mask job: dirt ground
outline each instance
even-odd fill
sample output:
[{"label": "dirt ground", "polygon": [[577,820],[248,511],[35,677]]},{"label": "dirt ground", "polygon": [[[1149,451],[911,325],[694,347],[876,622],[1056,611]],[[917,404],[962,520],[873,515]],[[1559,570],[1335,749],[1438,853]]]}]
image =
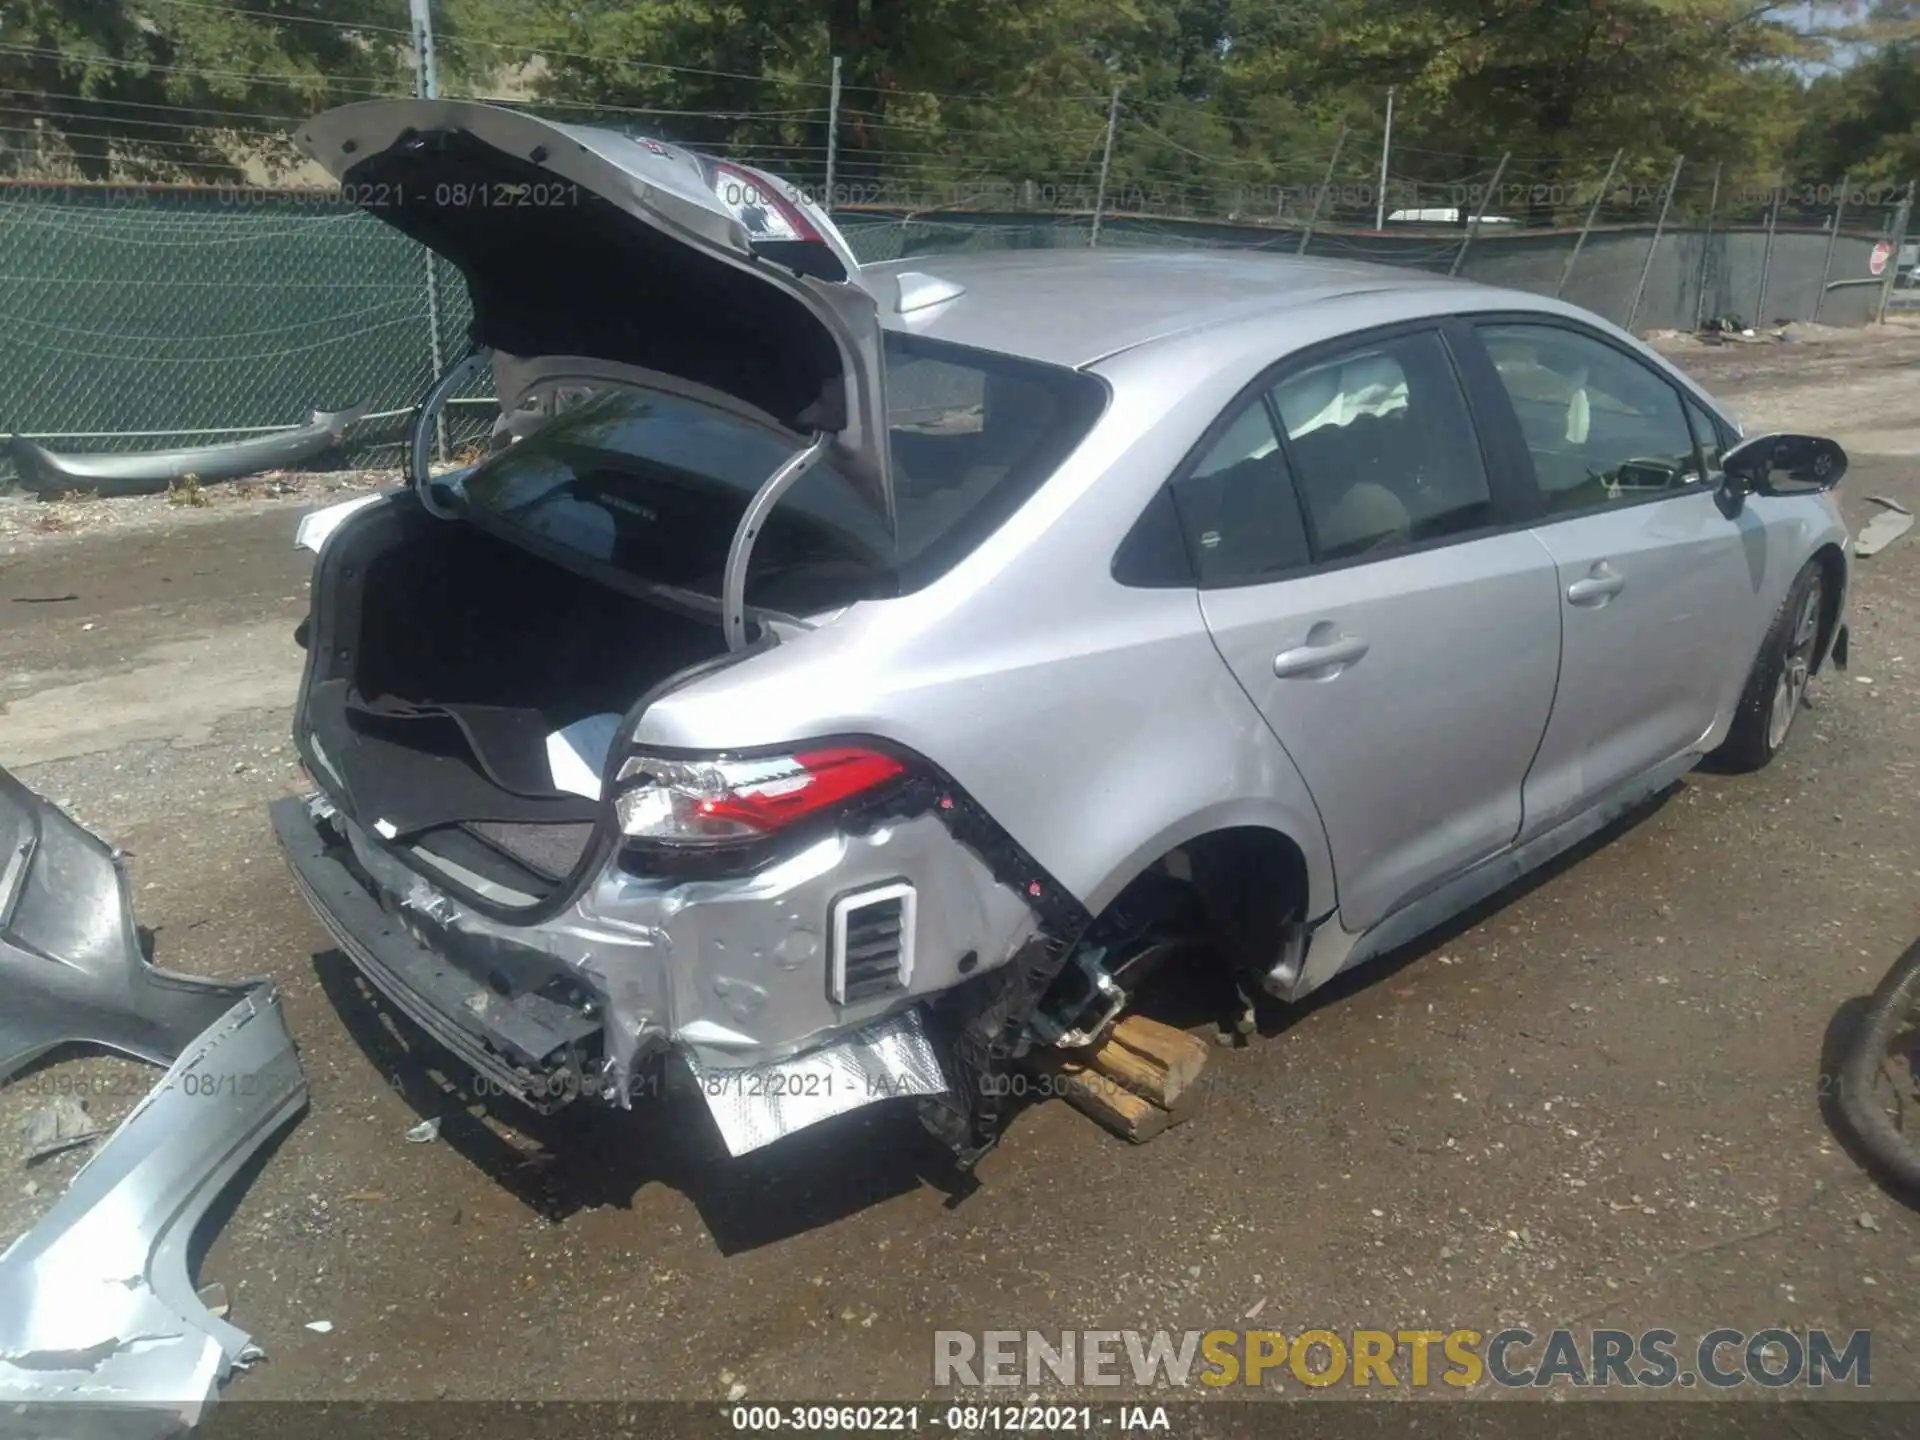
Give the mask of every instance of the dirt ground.
[{"label": "dirt ground", "polygon": [[[907,1398],[929,1390],[934,1330],[1240,1327],[1251,1314],[1272,1328],[1586,1326],[1872,1331],[1875,1392],[1920,1397],[1914,1289],[1920,1278],[1920,1220],[1857,1169],[1822,1118],[1830,1026],[1920,931],[1920,829],[1912,796],[1920,754],[1920,534],[1856,565],[1852,673],[1824,677],[1785,757],[1758,777],[1693,776],[1655,810],[1471,918],[1293,1009],[1274,1008],[1246,1049],[1217,1049],[1205,1112],[1145,1148],[1125,1146],[1058,1101],[1026,1109],[959,1199],[942,1153],[903,1106],[879,1105],[734,1162],[697,1102],[660,1101],[628,1116],[578,1107],[547,1122],[466,1105],[430,1042],[370,1000],[291,887],[263,809],[299,783],[286,734],[308,567],[290,543],[300,498],[218,499],[203,511],[148,503],[138,515],[63,529],[18,505],[0,509],[0,762],[130,851],[137,908],[164,965],[191,973],[279,980],[313,1102],[240,1195],[201,1263],[270,1358],[228,1387],[236,1398]],[[1833,432],[1854,457],[1841,497],[1856,530],[1880,493],[1920,507],[1920,322],[1764,345],[1669,346],[1752,425]],[[22,1165],[22,1120],[77,1076],[104,1121],[125,1112],[157,1072],[91,1057],[37,1070],[0,1092],[0,1240],[28,1227],[85,1154]],[[424,1116],[443,1121],[431,1144],[402,1138]]]}]

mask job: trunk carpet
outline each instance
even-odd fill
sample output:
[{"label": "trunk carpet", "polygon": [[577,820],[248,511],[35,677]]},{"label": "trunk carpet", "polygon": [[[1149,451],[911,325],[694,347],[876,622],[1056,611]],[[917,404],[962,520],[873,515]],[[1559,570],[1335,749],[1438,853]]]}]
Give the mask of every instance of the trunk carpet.
[{"label": "trunk carpet", "polygon": [[546,879],[558,882],[569,876],[582,860],[592,839],[595,827],[592,822],[535,824],[525,823],[475,822],[466,827],[478,836]]},{"label": "trunk carpet", "polygon": [[512,793],[491,777],[476,756],[468,731],[447,714],[400,717],[355,711],[347,698],[350,682],[335,679],[312,687],[307,712],[315,735],[343,779],[355,816],[368,826],[383,821],[398,835],[409,835],[450,823],[477,821],[512,823],[592,823],[599,810],[595,801],[551,791],[532,795]]}]

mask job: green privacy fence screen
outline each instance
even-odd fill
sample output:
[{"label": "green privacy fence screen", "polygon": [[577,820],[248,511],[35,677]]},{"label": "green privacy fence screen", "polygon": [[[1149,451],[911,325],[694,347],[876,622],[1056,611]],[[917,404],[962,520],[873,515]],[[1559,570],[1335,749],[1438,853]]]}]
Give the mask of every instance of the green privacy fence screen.
[{"label": "green privacy fence screen", "polygon": [[[335,203],[258,192],[74,187],[3,187],[0,201],[0,429],[40,436],[56,450],[162,447],[237,438],[234,432],[299,424],[312,409],[339,409],[368,401],[375,411],[403,408],[419,395],[430,373],[425,274],[421,249],[372,218]],[[464,307],[464,290],[456,283],[442,287],[449,307]]]},{"label": "green privacy fence screen", "polygon": [[[389,227],[326,196],[237,189],[0,184],[0,434],[21,432],[59,451],[156,448],[209,443],[303,423],[311,410],[370,406],[344,454],[356,465],[394,464],[406,413],[430,382],[432,367],[424,251]],[[1644,269],[1648,276],[1640,326],[1691,325],[1696,311],[1751,315],[1757,236],[1718,232],[1716,264],[1701,265],[1701,235],[1668,229],[1655,266],[1642,266],[1650,235],[1640,227],[1590,235],[1566,297],[1619,320]],[[864,261],[965,250],[1087,245],[1086,216],[949,215],[927,220],[861,213],[842,217],[851,243]],[[1480,238],[1463,273],[1529,289],[1553,289],[1574,236],[1554,231]],[[1295,233],[1115,216],[1104,221],[1100,244],[1295,249]],[[1807,316],[1829,254],[1825,235],[1782,233],[1772,251],[1769,315]],[[1445,235],[1365,235],[1330,231],[1315,235],[1311,251],[1445,270],[1459,242]],[[443,269],[438,287],[445,354],[459,354],[469,318],[459,276]],[[1855,325],[1872,316],[1877,291],[1859,282],[1828,292],[1821,319]],[[1866,225],[1840,235],[1831,263],[1833,277],[1865,276],[1876,236]],[[1695,274],[1713,276],[1712,304],[1702,302]]]}]

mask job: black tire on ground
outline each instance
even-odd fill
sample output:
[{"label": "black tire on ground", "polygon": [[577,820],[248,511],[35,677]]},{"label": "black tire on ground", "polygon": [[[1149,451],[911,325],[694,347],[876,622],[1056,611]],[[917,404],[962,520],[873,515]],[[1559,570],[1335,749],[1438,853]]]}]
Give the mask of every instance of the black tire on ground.
[{"label": "black tire on ground", "polygon": [[1920,999],[1920,944],[1911,946],[1880,982],[1868,1002],[1841,1063],[1837,1087],[1838,1108],[1848,1130],[1890,1181],[1912,1195],[1920,1196],[1920,1137],[1910,1136],[1890,1117],[1882,1100],[1887,1088],[1880,1083],[1885,1062],[1908,1028]]},{"label": "black tire on ground", "polygon": [[1764,638],[1726,738],[1713,757],[1728,769],[1753,772],[1767,765],[1784,745],[1804,699],[1807,682],[1818,651],[1824,599],[1822,570],[1817,561],[1809,561],[1795,578]]}]

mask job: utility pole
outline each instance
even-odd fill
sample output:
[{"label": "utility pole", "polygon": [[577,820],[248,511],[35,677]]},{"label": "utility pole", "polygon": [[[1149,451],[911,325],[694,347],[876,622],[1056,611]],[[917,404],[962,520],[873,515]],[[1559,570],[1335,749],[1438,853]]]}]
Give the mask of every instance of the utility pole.
[{"label": "utility pole", "polygon": [[1702,251],[1697,288],[1695,327],[1697,331],[1704,322],[1707,299],[1707,285],[1710,266],[1712,237],[1724,162],[1716,161],[1713,178],[1706,224],[1702,237]]},{"label": "utility pole", "polygon": [[1320,186],[1315,195],[1313,207],[1300,238],[1296,254],[1304,255],[1331,185],[1335,171],[1348,131],[1347,126],[1343,124],[1340,128]]},{"label": "utility pole", "polygon": [[1104,147],[1090,237],[1090,249],[1098,246],[1110,170],[1121,89],[1116,84],[1110,101]]},{"label": "utility pole", "polygon": [[1825,251],[1821,280],[1811,318],[1811,323],[1817,323],[1823,306],[1834,253],[1838,240],[1850,186],[1850,173],[1843,176]]},{"label": "utility pole", "polygon": [[1390,86],[1387,92],[1385,121],[1376,204],[1376,230],[1383,230],[1384,226],[1395,96],[1395,87]]},{"label": "utility pole", "polygon": [[1684,155],[1678,156],[1663,197],[1663,202],[1623,328],[1631,332],[1637,320],[1644,294],[1685,159]]},{"label": "utility pole", "polygon": [[433,36],[430,0],[409,0],[417,66],[416,93],[419,98],[438,99],[437,62]]},{"label": "utility pole", "polygon": [[830,91],[826,143],[825,194],[821,202],[821,208],[831,214],[835,203],[837,160],[837,133],[842,81],[842,58],[836,55],[832,58]]},{"label": "utility pole", "polygon": [[[438,99],[437,64],[429,0],[409,0],[416,65],[416,94],[420,99]],[[432,378],[437,380],[445,368],[436,255],[428,248],[425,259],[428,332]],[[443,408],[436,415],[436,458],[444,465],[448,459],[447,432]]]},{"label": "utility pole", "polygon": [[1605,176],[1594,196],[1574,245],[1565,262],[1554,293],[1555,299],[1561,296],[1573,273],[1578,259],[1598,214],[1599,209],[1610,189],[1612,180],[1624,155],[1624,149],[1616,149]]},{"label": "utility pole", "polygon": [[1496,168],[1493,178],[1474,213],[1462,243],[1449,268],[1449,275],[1457,275],[1462,266],[1468,250],[1480,227],[1492,198],[1497,192],[1510,156],[1509,152],[1503,154]]},{"label": "utility pole", "polygon": [[1911,179],[1896,213],[1891,239],[1891,251],[1884,274],[1876,312],[1876,323],[1884,323],[1893,288],[1899,272],[1900,258],[1909,228],[1915,201],[1916,183]]},{"label": "utility pole", "polygon": [[1777,222],[1784,192],[1784,186],[1775,186],[1768,213],[1758,291],[1752,323],[1756,329],[1764,327],[1765,323],[1764,315],[1768,293]]}]

